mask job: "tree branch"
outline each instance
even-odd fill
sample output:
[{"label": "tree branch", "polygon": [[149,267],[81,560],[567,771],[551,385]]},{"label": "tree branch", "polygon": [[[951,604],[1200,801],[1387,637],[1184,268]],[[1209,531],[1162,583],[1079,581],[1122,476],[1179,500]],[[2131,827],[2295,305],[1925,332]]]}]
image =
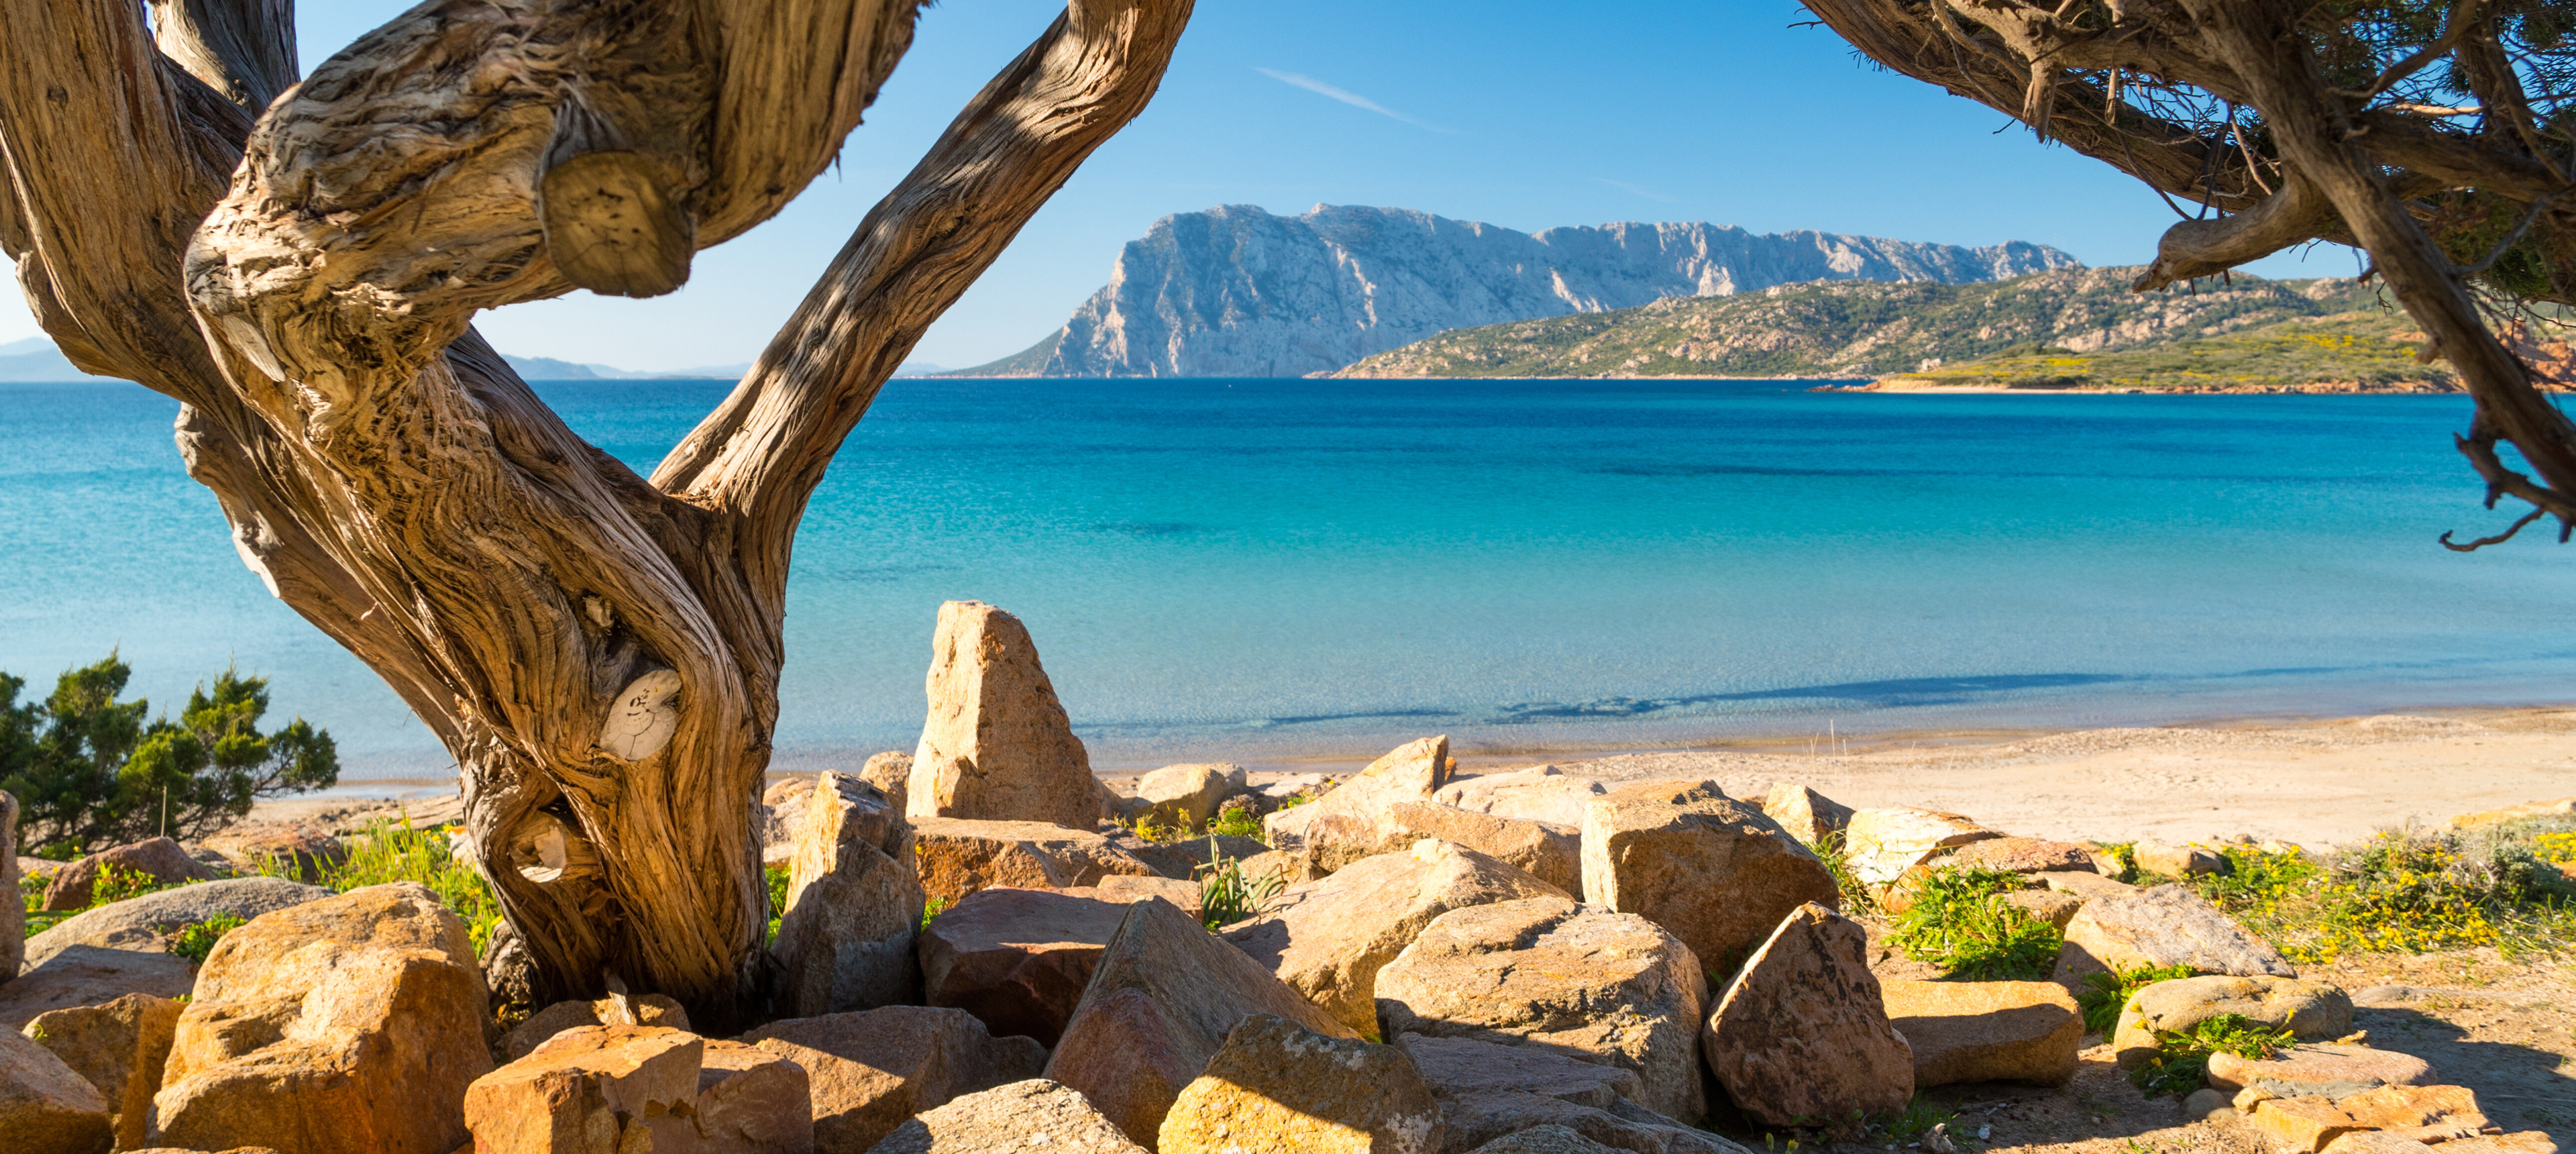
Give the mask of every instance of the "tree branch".
[{"label": "tree branch", "polygon": [[191,230],[222,195],[250,118],[167,61],[146,36],[139,7],[110,0],[13,0],[0,6],[0,45],[44,45],[44,51],[0,50],[0,197],[0,240],[17,266],[32,312],[69,358],[86,372],[131,379],[190,404],[211,403],[221,382],[186,310],[178,269]]},{"label": "tree branch", "polygon": [[1191,0],[1074,0],[1066,14],[980,93],[902,184],[877,205],[732,395],[673,450],[653,475],[655,484],[689,502],[746,519],[744,565],[764,597],[783,598],[789,546],[807,500],[840,444],[922,332],[956,300],[1088,155],[1142,110],[1157,87],[1191,10]]},{"label": "tree branch", "polygon": [[155,41],[163,53],[217,93],[255,116],[298,79],[293,0],[150,0]]}]

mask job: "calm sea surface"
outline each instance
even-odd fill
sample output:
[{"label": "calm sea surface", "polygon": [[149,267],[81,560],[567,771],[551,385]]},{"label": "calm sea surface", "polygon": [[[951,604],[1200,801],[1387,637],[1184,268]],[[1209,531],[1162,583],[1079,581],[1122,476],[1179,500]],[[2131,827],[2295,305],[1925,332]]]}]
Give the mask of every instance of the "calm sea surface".
[{"label": "calm sea surface", "polygon": [[[788,760],[912,744],[937,604],[951,598],[990,600],[1027,620],[1065,703],[1103,766],[1371,751],[1431,731],[1485,747],[1590,747],[1905,728],[2102,724],[2576,699],[2576,552],[2543,534],[2467,557],[2438,548],[2438,533],[2501,527],[2449,440],[2469,414],[2465,398],[1926,396],[1812,394],[1779,382],[975,381],[895,381],[836,460],[797,541],[780,745]],[[0,385],[0,668],[37,682],[116,648],[136,666],[135,688],[165,707],[229,660],[273,679],[278,705],[331,728],[355,774],[416,772],[445,765],[426,733],[366,670],[273,600],[236,559],[212,497],[184,476],[167,430],[176,406],[128,384]],[[538,387],[578,431],[645,472],[729,386],[706,382],[563,382]]]}]

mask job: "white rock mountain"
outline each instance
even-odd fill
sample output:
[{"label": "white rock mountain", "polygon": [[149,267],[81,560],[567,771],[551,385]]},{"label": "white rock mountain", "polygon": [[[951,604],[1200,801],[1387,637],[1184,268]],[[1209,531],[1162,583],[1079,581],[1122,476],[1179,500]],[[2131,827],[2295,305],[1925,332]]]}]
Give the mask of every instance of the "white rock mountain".
[{"label": "white rock mountain", "polygon": [[1452,328],[1633,307],[1666,297],[1723,295],[1821,279],[1972,282],[2082,265],[2060,250],[2019,241],[1976,248],[1807,231],[1763,235],[1707,223],[1622,223],[1527,233],[1405,209],[1322,205],[1299,217],[1280,217],[1253,206],[1232,205],[1166,217],[1124,247],[1110,279],[1054,337],[1021,354],[961,375],[1267,377],[1326,372]]}]

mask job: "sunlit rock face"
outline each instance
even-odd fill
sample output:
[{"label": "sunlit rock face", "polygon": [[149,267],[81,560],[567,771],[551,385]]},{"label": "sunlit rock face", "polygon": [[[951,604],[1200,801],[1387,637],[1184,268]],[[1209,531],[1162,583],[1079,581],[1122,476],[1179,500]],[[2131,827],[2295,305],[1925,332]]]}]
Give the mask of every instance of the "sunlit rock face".
[{"label": "sunlit rock face", "polygon": [[1709,223],[1620,224],[1550,229],[1533,234],[1404,209],[1321,205],[1299,217],[1282,217],[1240,204],[1166,217],[1122,251],[1110,282],[1075,312],[1039,376],[1291,376],[1328,371],[1452,328],[1626,308],[1673,296],[1718,296],[1819,279],[1966,283],[2081,265],[2061,250],[2020,242],[1975,248],[1806,231],[1762,235]]}]

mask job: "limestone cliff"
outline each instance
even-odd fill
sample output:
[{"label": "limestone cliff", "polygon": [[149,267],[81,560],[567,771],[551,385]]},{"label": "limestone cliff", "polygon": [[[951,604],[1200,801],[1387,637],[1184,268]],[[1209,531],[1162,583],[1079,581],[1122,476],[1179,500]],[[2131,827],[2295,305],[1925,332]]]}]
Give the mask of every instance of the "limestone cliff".
[{"label": "limestone cliff", "polygon": [[1722,296],[1796,282],[1832,279],[1961,283],[2081,266],[2063,251],[2021,242],[1974,248],[1805,231],[1765,235],[1708,223],[1615,224],[1527,233],[1402,209],[1323,205],[1299,217],[1281,217],[1247,205],[1166,216],[1122,251],[1110,279],[1057,334],[1021,355],[961,374],[1060,376],[1293,376],[1337,370],[1363,358],[1454,328],[1635,307],[1662,298]]}]

